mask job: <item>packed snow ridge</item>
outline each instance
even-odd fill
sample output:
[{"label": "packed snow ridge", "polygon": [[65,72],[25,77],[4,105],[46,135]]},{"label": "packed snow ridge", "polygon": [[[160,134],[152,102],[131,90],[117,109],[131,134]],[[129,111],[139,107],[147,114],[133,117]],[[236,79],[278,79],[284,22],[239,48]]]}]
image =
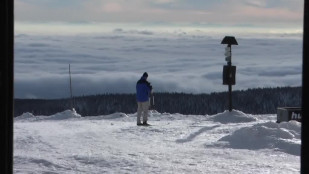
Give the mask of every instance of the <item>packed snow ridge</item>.
[{"label": "packed snow ridge", "polygon": [[210,120],[213,120],[215,122],[219,122],[223,124],[234,123],[250,122],[258,120],[254,116],[246,114],[240,111],[232,110],[231,112],[229,111],[224,111],[223,113],[215,114],[217,115],[210,116]]},{"label": "packed snow ridge", "polygon": [[47,116],[34,116],[32,113],[28,112],[24,113],[20,116],[15,118],[15,120],[21,120],[19,121],[26,120],[30,121],[47,120],[63,120],[75,118],[79,118],[82,116],[76,112],[75,109],[71,109],[73,110],[66,110],[62,112],[54,114],[55,115]]},{"label": "packed snow ridge", "polygon": [[[271,148],[281,150],[294,155],[300,155],[299,148],[300,150],[300,145],[301,123],[295,121],[291,121],[287,122],[277,123],[273,121],[269,121],[264,123],[253,124],[248,127],[244,127],[237,130],[228,135],[221,138],[217,141],[223,141],[228,142],[228,147],[244,149],[254,149]],[[231,124],[231,126],[236,123],[243,123],[254,122],[259,119],[255,116],[250,114],[246,114],[240,111],[236,110],[230,111],[232,112],[226,110],[222,113],[210,116],[205,117],[208,121],[218,122],[222,124]],[[65,120],[82,118],[83,117],[74,110],[66,110],[62,112],[49,116],[35,116],[31,113],[27,112],[18,117],[15,118],[16,121],[26,121],[24,120],[32,121],[55,120]],[[102,119],[116,119],[130,117],[124,113],[115,113],[107,115],[99,116],[94,116]],[[164,113],[162,114],[154,110],[150,111],[152,117],[165,117],[169,116],[171,120],[179,114],[174,114]],[[136,116],[131,114],[131,118]],[[89,119],[93,119],[94,117],[89,117]]]}]

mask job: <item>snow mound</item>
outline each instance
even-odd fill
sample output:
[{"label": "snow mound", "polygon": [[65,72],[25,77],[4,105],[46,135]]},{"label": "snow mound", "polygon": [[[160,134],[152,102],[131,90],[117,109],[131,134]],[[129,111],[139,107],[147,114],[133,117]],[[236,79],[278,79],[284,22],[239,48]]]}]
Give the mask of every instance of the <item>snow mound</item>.
[{"label": "snow mound", "polygon": [[288,122],[281,122],[279,125],[280,128],[282,129],[286,129],[290,131],[295,137],[296,138],[301,139],[301,123],[297,121],[293,120],[292,120]]},{"label": "snow mound", "polygon": [[221,138],[219,141],[224,141],[228,142],[228,147],[239,149],[248,149],[252,150],[265,148],[274,149],[288,153],[294,155],[300,155],[300,142],[301,124],[295,121],[289,121],[291,122],[282,123],[278,124],[274,122],[269,122],[257,124],[250,127],[246,127],[238,129],[230,135]]},{"label": "snow mound", "polygon": [[128,115],[124,113],[118,112],[115,113],[107,115],[104,115],[103,118],[108,119],[114,119],[128,117]]},{"label": "snow mound", "polygon": [[28,112],[24,113],[23,114],[19,116],[14,118],[16,121],[27,120],[32,121],[30,120],[35,120],[36,119],[34,115],[32,113]]},{"label": "snow mound", "polygon": [[156,110],[149,110],[149,117],[154,117],[152,116],[157,117],[159,117],[163,115]]},{"label": "snow mound", "polygon": [[149,113],[152,114],[161,114],[156,110],[149,110]]},{"label": "snow mound", "polygon": [[47,116],[43,115],[37,116],[32,115],[34,114],[27,112],[28,113],[24,113],[20,116],[13,118],[17,121],[35,121],[52,120],[62,120],[74,118],[81,118],[81,115],[76,112],[74,108],[73,110],[66,110],[62,112],[57,113],[53,115]]},{"label": "snow mound", "polygon": [[35,117],[32,113],[28,112],[24,113],[21,115],[15,118],[23,119],[26,119]]},{"label": "snow mound", "polygon": [[257,118],[251,115],[249,115],[237,110],[233,110],[230,112],[226,110],[222,113],[217,114],[209,117],[209,119],[215,122],[219,122],[223,124],[232,123],[238,123],[249,122],[256,121],[257,119]]},{"label": "snow mound", "polygon": [[81,118],[81,115],[76,112],[74,108],[72,109],[74,110],[66,110],[62,112],[57,113],[48,117],[46,117],[46,119],[51,120],[62,120],[74,118]]}]

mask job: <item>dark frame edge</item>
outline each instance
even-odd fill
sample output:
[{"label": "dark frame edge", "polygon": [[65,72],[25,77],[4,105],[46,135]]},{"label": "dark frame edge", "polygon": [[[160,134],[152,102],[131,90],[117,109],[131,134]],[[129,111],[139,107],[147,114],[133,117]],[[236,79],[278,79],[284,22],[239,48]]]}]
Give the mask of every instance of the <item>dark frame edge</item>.
[{"label": "dark frame edge", "polygon": [[6,174],[13,173],[13,116],[14,104],[13,100],[14,96],[14,0],[2,0],[0,3],[1,22],[3,27],[2,27],[4,32],[1,35],[0,41],[2,46],[1,47],[0,68],[0,98],[2,106],[0,110],[0,126],[1,130],[0,133],[2,141],[0,146],[1,146],[1,170],[0,168],[1,174]]},{"label": "dark frame edge", "polygon": [[309,13],[308,8],[309,10],[309,4],[307,0],[305,0],[304,3],[304,9],[303,30],[303,51],[302,78],[302,116],[301,137],[301,172],[302,174],[309,173],[309,167],[306,163],[308,156],[308,146],[306,141],[305,140],[308,127],[307,128],[308,118],[305,117],[308,116],[309,109],[308,104],[306,99],[308,99],[309,97],[308,89],[309,87],[308,83],[309,81],[308,71],[309,63],[308,58],[309,60],[308,33],[309,25],[308,21],[309,17]]}]

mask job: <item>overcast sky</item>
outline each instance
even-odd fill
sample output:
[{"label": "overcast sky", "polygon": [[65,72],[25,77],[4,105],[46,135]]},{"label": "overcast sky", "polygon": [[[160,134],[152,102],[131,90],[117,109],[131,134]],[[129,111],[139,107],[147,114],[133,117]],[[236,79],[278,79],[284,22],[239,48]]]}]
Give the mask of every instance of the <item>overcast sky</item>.
[{"label": "overcast sky", "polygon": [[289,27],[294,26],[302,27],[303,9],[303,1],[297,0],[91,0],[87,1],[83,0],[15,0],[15,21],[40,22],[116,22],[120,23],[137,22],[152,22],[195,23],[220,24],[221,25],[227,24],[234,25],[266,25],[285,26]]}]

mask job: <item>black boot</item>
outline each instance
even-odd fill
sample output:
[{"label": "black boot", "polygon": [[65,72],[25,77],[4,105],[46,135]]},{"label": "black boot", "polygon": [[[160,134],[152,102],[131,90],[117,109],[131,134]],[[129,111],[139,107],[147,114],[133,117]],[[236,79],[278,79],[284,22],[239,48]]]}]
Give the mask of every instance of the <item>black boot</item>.
[{"label": "black boot", "polygon": [[143,125],[149,125],[146,120],[145,122],[144,120]]}]

